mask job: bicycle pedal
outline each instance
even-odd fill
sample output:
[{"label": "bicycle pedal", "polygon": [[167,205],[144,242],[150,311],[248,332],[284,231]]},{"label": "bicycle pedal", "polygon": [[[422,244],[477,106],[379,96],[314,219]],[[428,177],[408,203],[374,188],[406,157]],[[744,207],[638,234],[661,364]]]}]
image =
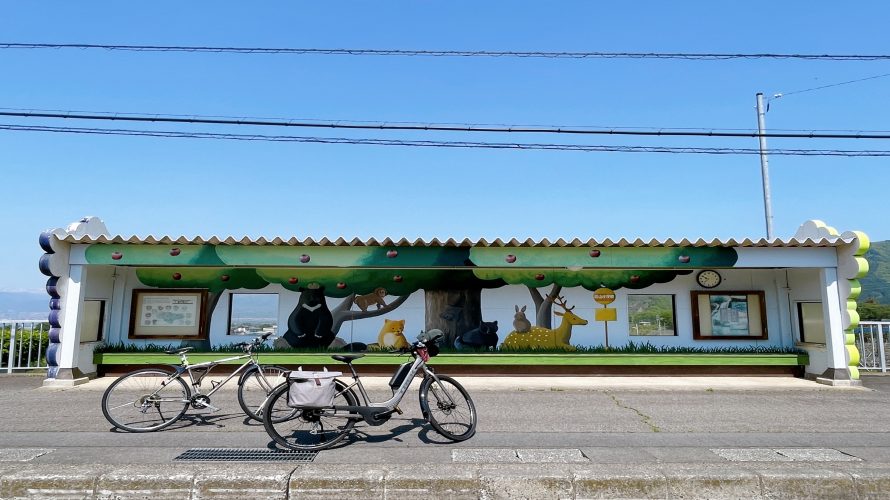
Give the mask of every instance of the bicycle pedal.
[{"label": "bicycle pedal", "polygon": [[399,414],[399,415],[403,415],[403,411],[397,406],[395,406],[393,410],[395,412]]},{"label": "bicycle pedal", "polygon": [[221,409],[212,405],[208,403],[204,403],[204,405],[200,408],[198,409],[203,410],[208,410],[208,413],[214,413],[220,411]]}]

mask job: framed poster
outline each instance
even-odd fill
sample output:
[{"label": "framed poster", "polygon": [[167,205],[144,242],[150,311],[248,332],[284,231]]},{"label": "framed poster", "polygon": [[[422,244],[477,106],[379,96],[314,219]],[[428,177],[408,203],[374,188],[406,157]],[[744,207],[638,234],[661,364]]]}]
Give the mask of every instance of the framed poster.
[{"label": "framed poster", "polygon": [[203,330],[203,318],[207,292],[203,289],[134,289],[131,306],[130,329],[128,339],[205,339],[207,334]]},{"label": "framed poster", "polygon": [[760,291],[734,291],[706,292],[692,291],[693,338],[697,340],[763,340],[767,338],[766,317],[764,299],[764,293]]}]

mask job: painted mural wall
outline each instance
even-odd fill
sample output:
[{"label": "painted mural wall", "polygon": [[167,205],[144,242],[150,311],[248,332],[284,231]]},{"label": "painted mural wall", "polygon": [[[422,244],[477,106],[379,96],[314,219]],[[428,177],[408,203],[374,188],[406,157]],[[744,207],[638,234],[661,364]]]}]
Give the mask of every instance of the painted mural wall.
[{"label": "painted mural wall", "polygon": [[[601,346],[605,344],[606,324],[597,320],[597,311],[605,307],[594,300],[593,292],[583,287],[558,287],[552,304],[545,297],[554,290],[553,285],[533,289],[521,284],[482,289],[479,298],[479,317],[466,327],[460,316],[466,312],[461,304],[462,296],[459,290],[444,294],[447,306],[439,310],[437,318],[428,318],[427,291],[418,290],[401,297],[372,291],[369,297],[330,297],[320,289],[291,290],[280,284],[267,284],[263,288],[221,290],[209,320],[208,345],[215,346],[243,341],[244,335],[230,335],[229,310],[232,294],[271,294],[276,304],[276,316],[268,319],[277,328],[279,349],[295,347],[287,336],[295,337],[296,347],[369,350],[394,347],[404,338],[409,341],[432,324],[450,334],[452,347],[469,349],[499,348],[514,331],[520,339],[534,337],[536,327],[548,330],[568,329],[568,345],[587,347]],[[692,336],[693,308],[690,292],[703,289],[696,283],[696,273],[682,274],[665,283],[656,283],[638,289],[620,288],[615,291],[615,301],[608,306],[615,309],[615,320],[608,323],[609,345],[613,347],[645,343],[661,347],[770,346],[780,348],[794,346],[794,317],[789,307],[781,308],[784,298],[780,292],[791,286],[793,299],[819,297],[818,270],[794,270],[786,283],[786,270],[720,270],[724,281],[714,291],[756,290],[764,292],[768,333],[767,340],[694,340]],[[133,289],[149,288],[140,270],[120,268],[114,278],[114,287],[121,302],[117,312],[112,311],[106,340],[112,343],[163,343],[163,339],[137,340],[127,338]],[[659,309],[661,316],[642,317],[630,304],[640,304],[640,298],[663,297],[672,302],[672,310]],[[552,336],[538,344],[512,344],[516,348],[557,348]],[[566,325],[566,309],[582,321]]]},{"label": "painted mural wall", "polygon": [[[280,337],[277,348],[370,350],[396,348],[406,342],[405,333],[437,328],[446,333],[445,345],[459,349],[543,349],[572,350],[577,346],[609,345],[604,321],[613,323],[613,342],[628,341],[658,326],[661,345],[684,337],[685,310],[690,308],[683,286],[698,266],[731,267],[739,257],[734,249],[722,247],[615,247],[604,249],[581,247],[309,247],[233,245],[150,245],[103,244],[86,246],[84,256],[88,264],[128,266],[127,289],[207,290],[200,309],[191,320],[205,326],[204,346],[223,343],[229,334],[229,305],[233,291],[271,292],[279,295],[279,309],[276,327]],[[185,317],[176,311],[152,311],[148,304],[136,324],[134,315],[126,329],[128,342],[135,327],[152,326],[167,316]],[[621,299],[604,311],[596,311],[592,292],[607,289],[621,290]],[[602,322],[603,339],[592,335],[580,343],[574,335],[575,328],[593,333]],[[642,290],[671,297],[631,298],[631,306],[624,294]],[[645,320],[641,316],[660,302],[667,313]],[[118,318],[122,327],[126,314]]]}]

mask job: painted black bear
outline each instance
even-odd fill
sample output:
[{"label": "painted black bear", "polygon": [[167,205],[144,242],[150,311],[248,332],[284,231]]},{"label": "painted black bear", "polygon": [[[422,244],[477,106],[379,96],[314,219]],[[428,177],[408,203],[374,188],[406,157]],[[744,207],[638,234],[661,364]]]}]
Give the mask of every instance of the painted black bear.
[{"label": "painted black bear", "polygon": [[289,317],[288,322],[288,331],[282,336],[290,346],[301,348],[327,348],[336,337],[332,331],[333,321],[332,315],[326,303],[323,286],[315,288],[300,288],[301,293],[299,301],[296,307]]},{"label": "painted black bear", "polygon": [[498,342],[498,337],[497,332],[498,328],[497,321],[489,322],[481,321],[479,327],[468,331],[454,339],[454,347],[461,350],[466,349],[476,349],[485,348],[494,349]]}]

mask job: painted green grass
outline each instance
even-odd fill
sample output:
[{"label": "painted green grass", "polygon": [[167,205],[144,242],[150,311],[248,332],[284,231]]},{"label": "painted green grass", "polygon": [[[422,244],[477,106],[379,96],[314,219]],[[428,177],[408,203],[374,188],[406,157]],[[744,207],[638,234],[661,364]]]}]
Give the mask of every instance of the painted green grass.
[{"label": "painted green grass", "polygon": [[[655,346],[648,342],[636,344],[632,341],[622,346],[614,346],[607,349],[603,346],[576,346],[577,351],[567,351],[560,349],[524,349],[476,350],[459,350],[452,348],[440,348],[440,353],[445,354],[477,355],[520,354],[562,354],[567,355],[590,354],[630,355],[647,354],[730,354],[734,355],[757,354],[802,354],[806,352],[794,347],[756,346],[717,346],[687,347]],[[114,353],[162,353],[167,350],[177,349],[180,345],[166,344],[129,344],[118,343],[99,346],[94,352],[95,354]],[[330,354],[343,351],[329,351],[310,348],[291,348],[277,349],[264,345],[256,349],[257,353],[272,354]],[[212,347],[210,351],[200,351],[211,353],[239,353],[244,351],[233,344],[223,344]],[[386,354],[386,351],[370,351],[370,353],[379,353]],[[190,355],[199,353],[195,350]]]}]

